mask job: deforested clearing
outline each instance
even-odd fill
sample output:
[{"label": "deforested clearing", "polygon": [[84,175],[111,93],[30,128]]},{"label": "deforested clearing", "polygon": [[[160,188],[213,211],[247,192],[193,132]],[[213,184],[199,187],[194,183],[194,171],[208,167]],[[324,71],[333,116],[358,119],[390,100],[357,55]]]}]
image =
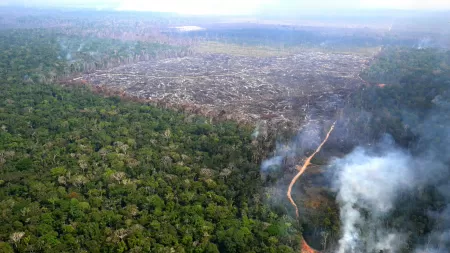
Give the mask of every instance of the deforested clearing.
[{"label": "deforested clearing", "polygon": [[145,99],[162,100],[174,104],[182,105],[189,110],[189,106],[200,106],[203,111],[213,111],[255,122],[260,119],[273,118],[291,121],[304,117],[313,107],[315,116],[322,116],[336,111],[350,92],[363,85],[363,81],[357,75],[369,60],[368,56],[305,51],[289,55],[268,57],[251,57],[220,54],[194,54],[181,58],[158,59],[126,65],[104,70],[100,70],[79,76],[90,84],[124,91],[129,95]]}]

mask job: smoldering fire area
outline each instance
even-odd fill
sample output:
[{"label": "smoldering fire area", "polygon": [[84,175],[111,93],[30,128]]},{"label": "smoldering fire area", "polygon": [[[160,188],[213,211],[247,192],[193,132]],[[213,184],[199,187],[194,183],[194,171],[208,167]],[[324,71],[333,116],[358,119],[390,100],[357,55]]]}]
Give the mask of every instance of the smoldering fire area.
[{"label": "smoldering fire area", "polygon": [[[314,171],[306,173],[294,189],[294,199],[300,210],[300,216],[304,215],[311,219],[310,213],[316,211],[308,204],[320,200],[324,195],[308,195],[312,188],[329,187],[328,196],[337,205],[339,212],[339,232],[332,237],[325,229],[315,228],[313,241],[326,252],[346,253],[369,252],[413,252],[417,253],[430,252],[444,253],[450,249],[450,208],[448,204],[450,200],[450,173],[448,164],[449,158],[446,152],[445,144],[449,135],[446,118],[440,115],[447,113],[448,108],[440,103],[434,102],[433,108],[428,111],[421,122],[412,128],[418,138],[413,146],[405,147],[397,143],[392,136],[385,134],[374,144],[356,145],[348,154],[333,158],[332,146],[338,145],[339,137],[332,139],[326,151],[328,164],[319,169],[326,175],[326,183],[318,186],[313,184]],[[298,157],[306,157],[324,136],[323,126],[306,125],[289,144],[278,145],[273,157],[263,162],[261,168],[262,173],[282,173],[275,187],[280,192],[287,191],[287,180],[294,176],[292,167],[305,161]],[[337,129],[346,124],[347,120],[340,119]],[[287,210],[291,208],[286,200],[277,203],[286,206]],[[304,228],[310,229],[306,221],[300,221]],[[353,140],[348,143],[358,143]],[[323,243],[328,239],[327,244]]]}]

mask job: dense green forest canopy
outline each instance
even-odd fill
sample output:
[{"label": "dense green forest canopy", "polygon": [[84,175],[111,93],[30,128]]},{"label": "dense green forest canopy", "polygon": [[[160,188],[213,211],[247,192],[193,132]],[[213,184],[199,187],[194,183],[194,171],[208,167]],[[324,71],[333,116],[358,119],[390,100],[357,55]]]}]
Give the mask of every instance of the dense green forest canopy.
[{"label": "dense green forest canopy", "polygon": [[[450,85],[450,51],[431,48],[427,49],[421,49],[388,47],[379,55],[374,60],[370,67],[361,72],[361,77],[368,82],[367,86],[354,93],[352,97],[348,116],[356,121],[361,120],[355,124],[361,135],[361,140],[368,141],[375,141],[382,135],[386,133],[391,134],[397,142],[407,147],[412,145],[420,139],[419,128],[423,125],[425,118],[436,106],[436,98],[440,98],[448,102],[448,92]],[[367,115],[360,112],[370,113],[370,119],[367,120]]]},{"label": "dense green forest canopy", "polygon": [[[1,60],[0,93],[0,246],[0,252],[292,252],[298,245],[298,225],[282,211],[274,212],[265,204],[258,162],[254,157],[250,130],[228,122],[212,126],[205,118],[189,116],[143,104],[121,101],[118,97],[105,98],[93,94],[89,89],[82,87],[65,88],[45,83],[64,75],[70,61],[61,57],[61,38],[47,31],[39,30],[5,30],[0,33]],[[114,50],[115,44],[97,44],[93,45],[106,47],[105,51]],[[76,39],[65,43],[68,47],[79,46]]]},{"label": "dense green forest canopy", "polygon": [[[298,252],[300,227],[284,206],[269,206],[264,188],[269,183],[261,179],[259,170],[260,158],[254,154],[255,143],[251,138],[251,129],[229,122],[211,124],[209,120],[151,106],[147,104],[124,101],[117,97],[107,98],[93,94],[87,87],[62,87],[54,84],[74,74],[176,53],[186,49],[182,46],[139,40],[131,41],[95,36],[76,36],[69,32],[56,29],[3,29],[0,33],[0,252]],[[350,133],[356,144],[376,142],[385,132],[391,134],[398,143],[412,150],[420,139],[420,128],[427,128],[424,119],[434,108],[437,102],[444,104],[450,101],[448,91],[450,83],[450,52],[433,49],[417,49],[392,47],[385,49],[361,75],[369,84],[354,92],[344,116],[351,120]],[[414,210],[398,210],[397,217],[407,214],[414,225],[412,229],[421,232],[407,242],[413,245],[416,239],[428,233],[433,224],[427,218],[426,207],[433,205],[437,211],[442,201],[434,189],[428,189],[415,197],[402,201],[419,203]],[[280,31],[270,31],[269,37],[261,38],[259,31],[224,33],[224,37],[235,43],[250,43],[279,36]],[[336,211],[328,208],[328,217],[314,221],[315,228],[335,233],[339,230]],[[304,40],[303,34],[285,33],[283,38],[293,43]],[[392,227],[401,227],[404,221],[398,217],[391,222]],[[356,44],[379,45],[370,38],[369,42],[356,40]],[[445,140],[431,136],[428,140],[445,144]],[[318,43],[323,39],[312,36],[312,43]]]},{"label": "dense green forest canopy", "polygon": [[109,38],[101,38],[93,36],[86,37],[67,34],[59,30],[43,29],[12,29],[0,31],[0,48],[2,52],[0,56],[0,78],[9,82],[15,81],[22,82],[52,82],[62,78],[69,77],[73,74],[95,70],[154,58],[160,55],[170,56],[178,53],[184,50],[184,47],[176,46],[154,42],[136,41],[127,41]]},{"label": "dense green forest canopy", "polygon": [[[129,250],[136,252],[167,252],[171,250],[178,252],[240,252],[244,251],[267,252],[291,252],[295,229],[290,219],[273,213],[263,203],[260,193],[261,184],[258,165],[252,161],[250,131],[238,128],[235,124],[227,123],[213,126],[200,118],[187,118],[180,114],[140,104],[122,102],[115,98],[105,99],[94,95],[85,89],[63,89],[48,84],[2,84],[0,115],[0,158],[1,172],[0,204],[2,212],[0,226],[0,239],[18,251],[61,252],[121,252]],[[19,240],[11,238],[18,233],[25,233]],[[4,244],[2,251],[10,247]]]}]

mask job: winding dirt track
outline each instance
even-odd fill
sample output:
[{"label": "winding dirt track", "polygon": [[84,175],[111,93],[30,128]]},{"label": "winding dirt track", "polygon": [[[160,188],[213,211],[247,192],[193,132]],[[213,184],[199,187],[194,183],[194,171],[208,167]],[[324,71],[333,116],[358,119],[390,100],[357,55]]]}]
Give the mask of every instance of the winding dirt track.
[{"label": "winding dirt track", "polygon": [[[317,148],[313,154],[306,159],[302,167],[301,167],[297,165],[296,167],[299,172],[296,175],[293,179],[292,179],[287,191],[287,196],[290,202],[294,207],[296,211],[296,218],[299,219],[299,212],[298,207],[294,201],[291,194],[293,186],[300,177],[306,170],[309,165],[310,165],[312,159],[320,151],[323,146],[328,140],[329,137],[334,129],[336,122],[334,122],[330,128],[326,136],[322,142]],[[302,253],[306,248],[306,252],[318,252],[313,250],[312,249],[304,240],[302,236]]]}]

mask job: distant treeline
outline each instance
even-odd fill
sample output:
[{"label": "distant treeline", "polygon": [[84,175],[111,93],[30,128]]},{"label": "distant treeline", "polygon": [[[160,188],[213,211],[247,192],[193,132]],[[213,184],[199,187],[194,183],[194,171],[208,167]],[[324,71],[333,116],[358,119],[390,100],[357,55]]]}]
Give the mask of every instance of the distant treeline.
[{"label": "distant treeline", "polygon": [[73,74],[92,71],[97,69],[113,67],[122,64],[124,64],[161,57],[169,57],[182,55],[186,53],[186,49],[183,47],[152,42],[138,41],[127,41],[116,39],[92,37],[70,36],[60,32],[44,29],[9,29],[0,31],[0,49],[2,53],[0,56],[0,78],[8,81],[33,82],[52,82],[59,78],[69,77]]},{"label": "distant treeline", "polygon": [[241,28],[237,27],[227,28],[211,28],[204,30],[180,33],[177,34],[171,33],[172,36],[177,36],[191,38],[201,38],[214,41],[218,41],[242,45],[282,47],[307,46],[322,47],[328,49],[336,48],[340,49],[344,48],[363,47],[375,47],[385,45],[393,45],[414,46],[417,41],[413,40],[390,38],[386,38],[382,35],[369,30],[359,29],[350,30],[339,28],[319,28],[301,29],[279,26],[280,27],[269,26],[265,27],[257,27],[251,28],[245,27]]}]

